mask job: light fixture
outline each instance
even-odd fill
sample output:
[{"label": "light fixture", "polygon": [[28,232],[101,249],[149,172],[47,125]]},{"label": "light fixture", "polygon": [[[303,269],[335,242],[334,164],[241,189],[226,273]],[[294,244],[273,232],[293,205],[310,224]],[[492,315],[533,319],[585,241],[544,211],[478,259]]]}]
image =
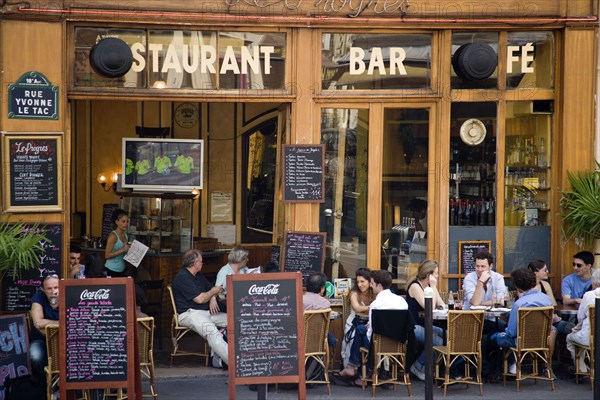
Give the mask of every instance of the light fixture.
[{"label": "light fixture", "polygon": [[107,192],[111,190],[111,188],[114,193],[116,190],[116,183],[118,182],[119,176],[116,172],[114,172],[110,175],[110,179],[111,183],[107,188],[108,179],[107,176],[103,173],[99,173],[97,177],[97,180],[100,184],[105,192]]},{"label": "light fixture", "polygon": [[159,79],[152,84],[152,88],[157,89],[164,89],[167,87],[167,83],[164,80],[160,79]]},{"label": "light fixture", "polygon": [[198,198],[200,194],[200,190],[198,189],[193,189],[191,192],[193,196],[194,194],[194,198]]}]

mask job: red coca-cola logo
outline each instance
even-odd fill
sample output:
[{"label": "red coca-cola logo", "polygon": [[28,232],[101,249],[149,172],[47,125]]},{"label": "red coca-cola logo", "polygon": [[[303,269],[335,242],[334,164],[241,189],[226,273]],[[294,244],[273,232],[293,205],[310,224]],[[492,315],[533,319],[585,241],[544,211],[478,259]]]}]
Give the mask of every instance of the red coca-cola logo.
[{"label": "red coca-cola logo", "polygon": [[86,289],[81,293],[80,298],[80,300],[105,300],[109,299],[110,289],[100,289],[96,291],[89,291]]},{"label": "red coca-cola logo", "polygon": [[273,284],[271,283],[264,286],[259,286],[255,284],[252,285],[249,289],[249,295],[263,295],[278,294],[280,284]]}]

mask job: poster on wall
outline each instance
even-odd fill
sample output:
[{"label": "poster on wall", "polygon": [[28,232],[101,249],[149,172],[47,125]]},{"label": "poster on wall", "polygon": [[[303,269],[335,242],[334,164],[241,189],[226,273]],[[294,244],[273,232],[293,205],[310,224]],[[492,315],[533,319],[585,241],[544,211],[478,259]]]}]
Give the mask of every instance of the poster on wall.
[{"label": "poster on wall", "polygon": [[2,132],[2,139],[3,151],[2,153],[4,205],[7,212],[37,212],[62,211],[62,156],[62,133],[10,133]]},{"label": "poster on wall", "polygon": [[58,106],[59,90],[58,86],[54,86],[43,74],[35,71],[30,71],[25,73],[13,84],[8,84],[8,119],[58,120]]}]

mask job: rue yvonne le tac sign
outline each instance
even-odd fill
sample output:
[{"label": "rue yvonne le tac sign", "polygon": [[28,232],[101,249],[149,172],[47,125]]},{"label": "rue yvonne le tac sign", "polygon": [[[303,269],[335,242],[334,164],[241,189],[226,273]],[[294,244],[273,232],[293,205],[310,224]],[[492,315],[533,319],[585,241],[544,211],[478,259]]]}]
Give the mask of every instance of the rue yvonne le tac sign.
[{"label": "rue yvonne le tac sign", "polygon": [[58,95],[59,91],[58,86],[53,86],[43,74],[35,71],[29,71],[21,76],[16,83],[8,85],[8,102],[9,106],[8,115],[9,119],[39,119],[58,120]]}]

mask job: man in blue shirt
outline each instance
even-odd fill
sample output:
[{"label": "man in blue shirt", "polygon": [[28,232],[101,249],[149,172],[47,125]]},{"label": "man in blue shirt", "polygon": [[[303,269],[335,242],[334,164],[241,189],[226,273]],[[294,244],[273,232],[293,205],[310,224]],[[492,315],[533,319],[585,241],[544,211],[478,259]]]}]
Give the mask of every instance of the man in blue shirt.
[{"label": "man in blue shirt", "polygon": [[47,352],[45,336],[45,329],[47,325],[54,324],[58,324],[59,315],[58,306],[59,284],[59,279],[58,275],[52,274],[45,277],[42,284],[42,291],[33,295],[30,314],[33,326],[30,333],[30,347],[29,354],[32,367],[34,374],[45,377],[43,369],[47,364]]},{"label": "man in blue shirt", "polygon": [[574,272],[563,278],[561,285],[562,300],[564,305],[578,305],[581,301],[584,293],[591,289],[591,285],[592,279],[591,274],[594,262],[594,255],[588,251],[581,251],[573,256],[573,266]]}]

